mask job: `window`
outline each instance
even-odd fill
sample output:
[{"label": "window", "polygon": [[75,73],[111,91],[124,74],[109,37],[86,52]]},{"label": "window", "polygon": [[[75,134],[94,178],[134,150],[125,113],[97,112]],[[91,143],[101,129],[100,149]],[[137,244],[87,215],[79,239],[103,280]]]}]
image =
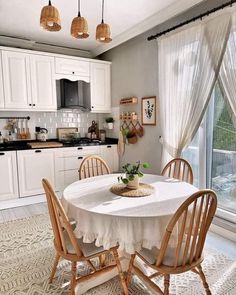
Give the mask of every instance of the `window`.
[{"label": "window", "polygon": [[222,94],[218,85],[215,87],[214,108],[214,120],[213,132],[212,155],[212,161],[211,184],[212,189],[217,192],[219,207],[220,207],[231,212],[236,213],[236,125],[235,119],[229,106]]},{"label": "window", "polygon": [[218,208],[225,212],[227,216],[234,216],[235,221],[236,207],[236,117],[233,115],[229,105],[223,95],[218,83],[216,83],[211,100],[202,123],[195,137],[190,145],[183,153],[182,157],[189,161],[192,166],[195,180],[194,184],[200,188],[208,187],[213,189],[217,193],[218,199]]}]

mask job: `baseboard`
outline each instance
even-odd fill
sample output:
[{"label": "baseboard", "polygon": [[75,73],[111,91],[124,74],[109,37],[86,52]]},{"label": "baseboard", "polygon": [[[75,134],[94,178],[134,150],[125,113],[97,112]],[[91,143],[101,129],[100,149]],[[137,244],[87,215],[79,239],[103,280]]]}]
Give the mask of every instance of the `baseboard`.
[{"label": "baseboard", "polygon": [[[14,199],[3,201],[0,202],[0,210],[9,209],[24,206],[36,204],[44,202],[46,202],[46,195],[44,194],[40,194],[42,195],[38,195],[27,197]],[[57,192],[58,197],[61,198],[62,194],[62,192]]]},{"label": "baseboard", "polygon": [[236,232],[234,232],[216,224],[212,223],[211,228],[210,226],[210,231],[219,235],[225,238],[234,242],[236,242]]}]

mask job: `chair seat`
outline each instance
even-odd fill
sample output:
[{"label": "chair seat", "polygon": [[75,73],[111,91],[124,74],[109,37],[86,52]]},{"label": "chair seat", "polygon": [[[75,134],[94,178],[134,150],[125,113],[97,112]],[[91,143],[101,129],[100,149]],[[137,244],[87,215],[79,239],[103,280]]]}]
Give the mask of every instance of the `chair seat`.
[{"label": "chair seat", "polygon": [[[146,261],[152,265],[154,265],[155,264],[160,251],[158,248],[154,247],[151,250],[146,248],[142,248],[139,252],[139,253]],[[174,265],[175,253],[175,248],[167,248],[165,256],[163,260],[163,264],[167,266],[172,266]],[[184,249],[182,248],[180,252],[180,253],[177,265],[178,266],[182,265],[182,260]],[[188,262],[188,258],[187,256],[186,263],[187,264]]]},{"label": "chair seat", "polygon": [[[99,253],[103,251],[104,251],[104,249],[101,245],[101,247],[97,247],[95,244],[95,242],[89,243],[85,243],[83,242],[83,238],[79,238],[81,239],[77,239],[78,244],[80,249],[84,256],[84,257],[88,257]],[[76,254],[75,250],[66,232],[65,231],[64,236],[67,250],[69,254]]]}]

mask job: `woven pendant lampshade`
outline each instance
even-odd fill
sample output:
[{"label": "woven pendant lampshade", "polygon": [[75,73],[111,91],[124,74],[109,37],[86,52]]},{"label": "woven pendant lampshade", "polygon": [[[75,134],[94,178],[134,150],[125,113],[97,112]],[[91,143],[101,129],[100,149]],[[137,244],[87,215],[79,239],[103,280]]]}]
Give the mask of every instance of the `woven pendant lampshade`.
[{"label": "woven pendant lampshade", "polygon": [[84,39],[88,37],[89,37],[88,29],[88,25],[87,20],[83,17],[81,17],[80,12],[80,0],[78,0],[78,16],[73,19],[71,26],[71,35],[75,38],[80,39]]},{"label": "woven pendant lampshade", "polygon": [[104,43],[108,43],[112,41],[110,27],[108,24],[104,23],[104,0],[102,0],[102,20],[101,24],[98,25],[96,29],[96,40],[99,42]]},{"label": "woven pendant lampshade", "polygon": [[46,30],[49,31],[59,31],[61,30],[61,26],[60,17],[59,13],[56,7],[52,6],[51,1],[52,0],[49,0],[49,4],[48,5],[43,7],[41,12],[40,23],[41,27]]}]

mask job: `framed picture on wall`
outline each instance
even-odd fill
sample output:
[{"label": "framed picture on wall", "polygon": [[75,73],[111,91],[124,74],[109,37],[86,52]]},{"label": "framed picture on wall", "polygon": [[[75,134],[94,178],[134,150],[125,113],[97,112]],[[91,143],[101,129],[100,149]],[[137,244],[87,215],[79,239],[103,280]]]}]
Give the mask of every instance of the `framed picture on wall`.
[{"label": "framed picture on wall", "polygon": [[142,98],[141,107],[141,113],[142,125],[156,125],[156,96],[151,96],[153,97],[144,97]]}]

